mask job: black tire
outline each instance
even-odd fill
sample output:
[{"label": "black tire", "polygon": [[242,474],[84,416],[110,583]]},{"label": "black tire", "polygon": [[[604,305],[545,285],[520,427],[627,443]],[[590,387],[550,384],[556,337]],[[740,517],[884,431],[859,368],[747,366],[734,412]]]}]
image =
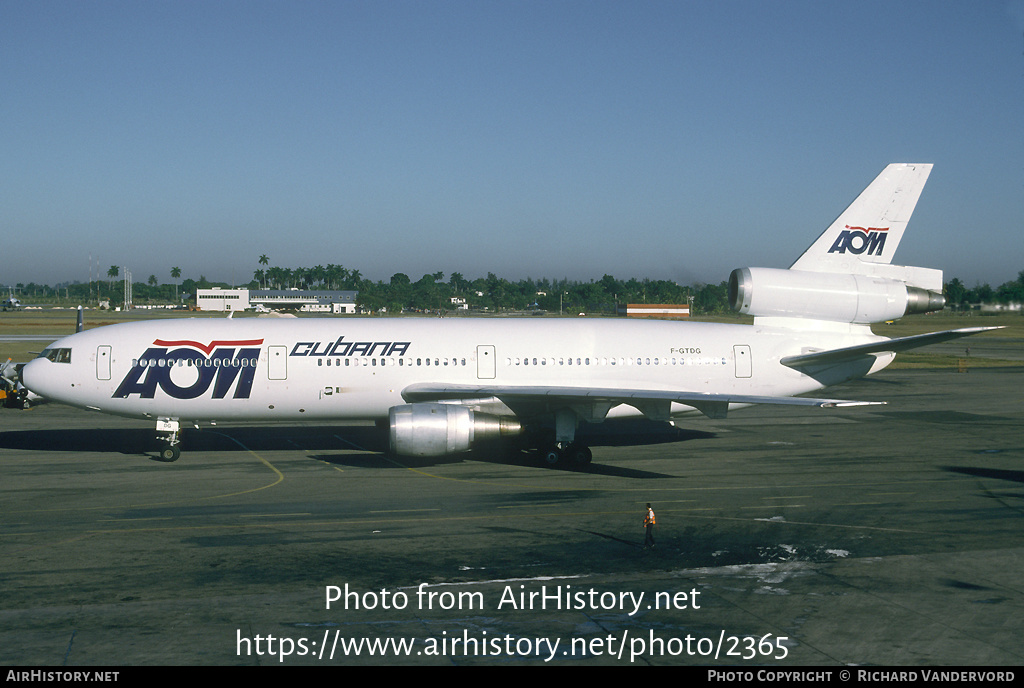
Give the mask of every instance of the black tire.
[{"label": "black tire", "polygon": [[172,446],[169,446],[161,450],[160,455],[160,459],[165,462],[174,462],[180,457],[181,451],[177,444]]},{"label": "black tire", "polygon": [[585,445],[572,445],[568,451],[568,456],[572,464],[576,466],[586,466],[590,464],[592,460],[592,452],[590,448]]},{"label": "black tire", "polygon": [[561,462],[562,458],[561,452],[556,448],[550,448],[545,450],[541,450],[539,454],[544,464],[553,467],[557,465]]}]

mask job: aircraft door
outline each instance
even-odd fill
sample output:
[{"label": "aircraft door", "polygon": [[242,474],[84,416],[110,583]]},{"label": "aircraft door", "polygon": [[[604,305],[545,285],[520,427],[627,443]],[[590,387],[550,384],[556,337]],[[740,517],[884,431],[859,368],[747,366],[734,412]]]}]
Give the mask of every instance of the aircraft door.
[{"label": "aircraft door", "polygon": [[96,359],[96,372],[97,380],[111,380],[111,346],[107,345],[102,345],[97,348]]},{"label": "aircraft door", "polygon": [[273,380],[287,380],[287,347],[278,345],[268,346],[268,379]]},{"label": "aircraft door", "polygon": [[495,347],[492,345],[479,345],[476,352],[477,356],[477,371],[478,379],[494,379],[496,376]]},{"label": "aircraft door", "polygon": [[736,378],[752,378],[752,359],[749,345],[734,345],[735,371]]}]

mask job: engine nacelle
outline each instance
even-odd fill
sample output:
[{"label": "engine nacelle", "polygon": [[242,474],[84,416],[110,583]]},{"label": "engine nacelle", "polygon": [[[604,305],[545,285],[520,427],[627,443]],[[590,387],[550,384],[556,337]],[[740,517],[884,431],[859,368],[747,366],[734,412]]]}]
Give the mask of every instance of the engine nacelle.
[{"label": "engine nacelle", "polygon": [[430,457],[441,456],[467,451],[476,443],[521,434],[522,428],[518,421],[513,418],[475,412],[464,406],[453,404],[429,403],[417,403],[390,408],[389,416],[390,448],[396,455]]},{"label": "engine nacelle", "polygon": [[729,281],[729,299],[732,307],[742,313],[758,316],[788,317],[863,324],[891,320],[912,313],[922,313],[940,310],[944,307],[944,298],[942,294],[906,284],[898,280],[854,274],[838,274],[764,268],[743,268],[732,271]]}]

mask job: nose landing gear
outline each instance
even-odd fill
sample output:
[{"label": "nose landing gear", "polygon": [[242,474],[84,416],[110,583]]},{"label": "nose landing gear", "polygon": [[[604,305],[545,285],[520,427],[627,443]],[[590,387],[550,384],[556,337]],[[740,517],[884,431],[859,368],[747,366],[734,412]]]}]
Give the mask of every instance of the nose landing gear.
[{"label": "nose landing gear", "polygon": [[162,418],[157,420],[157,431],[166,433],[168,434],[157,439],[168,442],[168,446],[163,448],[159,453],[160,459],[165,462],[171,462],[175,461],[179,458],[181,453],[180,444],[180,426],[178,420]]}]

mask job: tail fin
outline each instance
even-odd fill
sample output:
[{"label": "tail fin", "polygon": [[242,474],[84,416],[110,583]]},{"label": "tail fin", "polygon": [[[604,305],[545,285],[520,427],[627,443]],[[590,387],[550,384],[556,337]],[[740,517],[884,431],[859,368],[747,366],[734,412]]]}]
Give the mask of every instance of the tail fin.
[{"label": "tail fin", "polygon": [[756,318],[796,318],[829,322],[864,324],[893,319],[911,313],[930,312],[944,308],[942,270],[895,265],[891,261],[932,168],[932,164],[891,164],[882,172],[788,270],[761,268],[742,268],[730,274],[729,297],[733,308]]},{"label": "tail fin", "polygon": [[856,274],[877,274],[889,272],[886,268],[877,267],[890,264],[932,168],[933,164],[914,164],[898,163],[888,165],[875,179],[789,269],[805,271]]}]

